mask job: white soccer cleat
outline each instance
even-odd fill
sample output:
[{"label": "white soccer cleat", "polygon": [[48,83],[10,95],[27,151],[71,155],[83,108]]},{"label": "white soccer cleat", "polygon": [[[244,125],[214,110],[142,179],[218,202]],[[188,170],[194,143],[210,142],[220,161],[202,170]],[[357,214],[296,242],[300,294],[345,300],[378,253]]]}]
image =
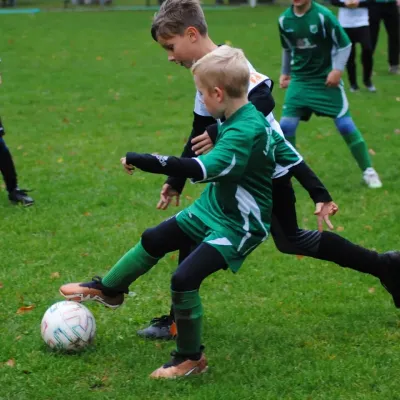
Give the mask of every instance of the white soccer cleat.
[{"label": "white soccer cleat", "polygon": [[367,186],[372,189],[380,188],[382,187],[382,183],[376,171],[372,168],[367,168],[363,173],[363,179]]}]

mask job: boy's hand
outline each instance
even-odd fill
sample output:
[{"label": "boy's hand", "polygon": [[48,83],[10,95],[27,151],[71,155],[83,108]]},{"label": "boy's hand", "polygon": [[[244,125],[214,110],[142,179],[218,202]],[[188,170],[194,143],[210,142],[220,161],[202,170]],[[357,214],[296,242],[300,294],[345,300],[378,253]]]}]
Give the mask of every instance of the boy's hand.
[{"label": "boy's hand", "polygon": [[135,169],[133,165],[130,165],[126,164],[126,157],[124,157],[120,159],[120,161],[123,166],[125,170],[128,174],[132,175],[134,170]]},{"label": "boy's hand", "polygon": [[157,209],[164,210],[166,210],[174,197],[176,197],[175,204],[175,206],[179,206],[180,202],[180,193],[178,192],[174,189],[168,184],[164,184],[160,193],[160,199],[157,205]]},{"label": "boy's hand", "polygon": [[291,79],[289,75],[286,75],[282,74],[279,80],[280,88],[285,89],[288,87]]},{"label": "boy's hand", "polygon": [[345,0],[345,6],[348,8],[352,8],[350,9],[357,8],[359,5],[359,0],[347,0],[346,2]]},{"label": "boy's hand", "polygon": [[318,225],[318,231],[322,232],[323,230],[323,226],[324,220],[331,231],[334,227],[330,221],[329,217],[334,215],[338,212],[338,207],[333,201],[325,203],[319,202],[321,203],[316,203],[316,208],[314,213],[317,217]]},{"label": "boy's hand", "polygon": [[329,74],[326,80],[326,86],[331,87],[338,87],[340,83],[342,75],[342,71],[338,70],[332,70]]},{"label": "boy's hand", "polygon": [[205,154],[209,151],[214,147],[214,145],[207,131],[204,132],[204,133],[192,139],[191,142],[193,144],[192,149],[195,153],[197,155]]}]

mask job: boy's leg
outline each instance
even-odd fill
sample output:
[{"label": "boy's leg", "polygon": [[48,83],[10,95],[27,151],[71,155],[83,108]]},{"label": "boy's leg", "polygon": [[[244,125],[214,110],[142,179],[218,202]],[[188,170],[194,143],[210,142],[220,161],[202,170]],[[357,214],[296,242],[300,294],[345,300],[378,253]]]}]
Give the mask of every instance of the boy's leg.
[{"label": "boy's leg", "polygon": [[347,64],[347,69],[349,81],[351,88],[352,92],[358,90],[357,78],[356,73],[356,43],[355,36],[356,32],[354,31],[358,28],[345,28],[345,30],[349,37],[352,43],[352,46],[350,55]]},{"label": "boy's leg", "polygon": [[281,118],[280,123],[281,128],[284,134],[286,140],[290,142],[295,148],[296,144],[296,132],[298,125],[300,121],[300,117],[285,117],[285,116]]},{"label": "boy's leg", "polygon": [[282,253],[302,255],[326,261],[333,262],[342,267],[348,268],[377,277],[392,296],[397,307],[400,307],[400,252],[392,252],[380,254],[357,245],[332,232],[319,232],[315,230],[306,230],[298,228],[296,213],[294,192],[289,179],[284,177],[273,181],[273,213],[271,231],[276,246]]},{"label": "boy's leg", "polygon": [[373,54],[375,52],[378,41],[380,27],[381,17],[381,4],[379,3],[372,2],[369,6],[369,18],[370,28],[371,40]]},{"label": "boy's leg", "polygon": [[399,55],[400,49],[399,26],[399,17],[397,5],[394,1],[393,3],[386,3],[382,5],[384,8],[384,15],[383,13],[384,24],[387,32],[388,40],[388,60],[390,68],[390,72],[395,73],[399,73]]},{"label": "boy's leg", "polygon": [[210,275],[222,269],[226,269],[227,266],[224,258],[218,250],[206,243],[201,243],[179,266],[173,275],[171,281],[171,293],[178,333],[177,340],[177,349],[173,354],[172,360],[152,373],[151,377],[156,378],[172,378],[205,372],[207,366],[207,362],[202,352],[203,348],[201,344],[202,321],[203,313],[199,291],[200,286],[203,280]]},{"label": "boy's leg", "polygon": [[[175,338],[177,333],[176,325],[174,319],[174,313],[173,306],[171,305],[169,314],[162,315],[162,316],[153,318],[150,322],[150,325],[145,328],[138,331],[137,334],[143,338],[152,339],[157,339],[170,340]],[[190,254],[196,246],[195,242],[190,243],[186,243],[183,247],[182,245],[179,250],[178,265],[180,265]]]},{"label": "boy's leg", "polygon": [[376,90],[372,82],[373,60],[372,45],[371,43],[370,30],[368,26],[358,28],[359,30],[358,38],[362,47],[362,53],[363,75],[363,82],[370,92],[375,92]]},{"label": "boy's leg", "polygon": [[15,204],[19,203],[25,206],[29,206],[34,204],[34,200],[28,195],[26,190],[19,189],[17,185],[17,175],[14,163],[10,152],[2,136],[5,132],[0,118],[0,171],[2,175],[8,192],[8,196],[10,201]]},{"label": "boy's leg", "polygon": [[123,300],[123,293],[128,291],[130,284],[151,269],[163,256],[169,252],[177,250],[184,243],[191,240],[179,227],[174,217],[165,221],[156,227],[146,230],[143,234],[140,242],[123,256],[108,273],[102,280],[97,278],[90,282],[82,283],[75,283],[63,285],[60,289],[60,293],[69,300],[82,301],[94,300],[100,302],[109,307],[115,308],[122,304]]}]

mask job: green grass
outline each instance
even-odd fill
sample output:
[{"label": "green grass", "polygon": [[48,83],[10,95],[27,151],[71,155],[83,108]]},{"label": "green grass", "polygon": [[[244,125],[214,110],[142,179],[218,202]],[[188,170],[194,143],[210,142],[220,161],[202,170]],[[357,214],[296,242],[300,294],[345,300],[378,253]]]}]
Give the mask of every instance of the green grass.
[{"label": "green grass", "polygon": [[[115,312],[91,304],[98,325],[96,347],[80,355],[62,356],[49,352],[41,341],[39,325],[46,308],[60,299],[57,288],[64,282],[89,279],[96,274],[104,274],[123,253],[137,242],[142,232],[177,211],[158,212],[155,208],[163,178],[139,172],[132,177],[123,173],[118,160],[129,150],[179,154],[190,131],[194,87],[190,72],[167,63],[166,55],[149,37],[151,13],[105,13],[14,15],[2,16],[1,55],[4,84],[1,88],[1,115],[7,131],[6,140],[14,156],[22,187],[34,188],[35,207],[28,209],[8,205],[5,188],[0,189],[0,339],[0,399],[208,399],[399,399],[398,386],[400,339],[399,318],[389,296],[374,278],[318,261],[279,254],[271,240],[253,253],[237,276],[220,272],[205,282],[201,290],[205,312],[204,342],[211,369],[202,377],[171,382],[152,382],[147,376],[165,361],[174,344],[142,341],[134,333],[153,317],[169,310],[169,279],[177,260],[169,256],[130,289],[137,293]],[[398,248],[400,208],[398,153],[400,142],[398,115],[400,91],[399,78],[387,75],[384,34],[376,58],[374,82],[380,91],[374,95],[365,92],[349,95],[354,117],[374,153],[374,163],[384,182],[383,190],[371,191],[360,184],[361,175],[331,120],[318,118],[300,126],[298,137],[300,150],[331,191],[341,210],[333,222],[342,235],[360,244],[382,251]],[[280,7],[207,14],[211,34],[217,43],[228,40],[244,50],[257,69],[279,79],[280,49],[276,28]],[[299,220],[303,227],[314,228],[313,204],[297,185]],[[183,199],[183,207],[199,194],[202,188],[188,184]],[[275,87],[276,115],[280,115],[284,92]],[[19,307],[34,305],[33,311],[16,315]],[[15,367],[4,364],[14,358]]]}]

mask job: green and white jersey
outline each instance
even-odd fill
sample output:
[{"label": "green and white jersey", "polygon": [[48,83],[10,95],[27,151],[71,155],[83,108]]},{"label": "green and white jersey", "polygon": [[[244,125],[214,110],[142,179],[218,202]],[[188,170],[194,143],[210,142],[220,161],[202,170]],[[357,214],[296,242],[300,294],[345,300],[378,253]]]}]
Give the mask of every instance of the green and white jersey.
[{"label": "green and white jersey", "polygon": [[200,197],[188,208],[188,212],[194,215],[212,230],[222,233],[227,245],[234,245],[239,253],[244,256],[268,237],[270,226],[272,207],[272,176],[275,169],[275,153],[277,152],[283,163],[294,165],[301,161],[296,151],[287,145],[284,139],[270,127],[263,114],[258,111],[253,104],[248,103],[237,111],[219,126],[216,144],[212,151],[195,159],[200,165],[203,171],[203,179],[199,182],[210,182]]},{"label": "green and white jersey", "polygon": [[[255,70],[251,63],[247,60],[248,68],[249,66],[250,77],[248,89],[248,96],[253,89],[260,85],[266,85],[271,88],[272,83],[269,77]],[[211,115],[206,108],[204,103],[202,94],[197,90],[196,91],[194,109],[194,113],[203,117],[211,117]],[[292,165],[285,165],[285,159],[283,159],[281,164],[281,162],[278,158],[276,161],[276,168],[273,175],[273,179],[281,177],[287,174],[289,170]],[[284,138],[284,135],[281,128],[279,124],[275,119],[272,112],[265,117],[270,126],[279,134]],[[302,160],[301,156],[297,152],[298,158]]]},{"label": "green and white jersey", "polygon": [[332,57],[335,52],[346,47],[351,46],[351,42],[346,33],[332,12],[325,7],[317,3],[313,2],[310,9],[303,16],[297,16],[294,12],[292,7],[286,10],[279,18],[279,26],[281,41],[283,48],[291,51],[291,76],[293,81],[300,80],[306,82],[324,80],[332,69]]}]

